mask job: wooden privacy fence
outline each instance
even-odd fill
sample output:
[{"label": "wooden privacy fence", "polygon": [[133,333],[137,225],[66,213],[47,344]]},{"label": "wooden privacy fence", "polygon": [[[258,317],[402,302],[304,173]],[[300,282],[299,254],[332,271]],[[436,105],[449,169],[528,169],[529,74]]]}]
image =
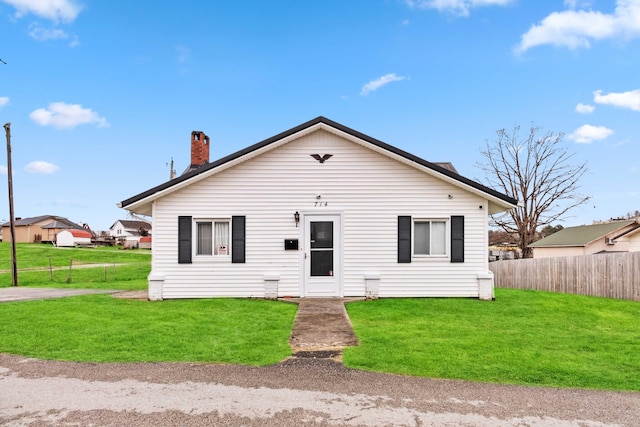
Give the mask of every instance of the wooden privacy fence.
[{"label": "wooden privacy fence", "polygon": [[532,259],[508,260],[489,263],[489,268],[494,273],[495,287],[541,290],[629,300],[640,301],[640,251],[629,253],[607,253],[581,256]]}]

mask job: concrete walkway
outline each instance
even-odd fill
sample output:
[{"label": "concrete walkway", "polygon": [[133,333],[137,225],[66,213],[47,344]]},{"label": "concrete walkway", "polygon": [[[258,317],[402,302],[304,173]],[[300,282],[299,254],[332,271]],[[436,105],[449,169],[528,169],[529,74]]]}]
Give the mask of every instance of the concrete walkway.
[{"label": "concrete walkway", "polygon": [[290,344],[296,357],[332,358],[340,356],[343,349],[350,346],[355,346],[359,344],[346,311],[345,304],[351,301],[361,300],[361,298],[301,298],[296,300],[284,299],[283,301],[293,302],[299,305],[290,340]]},{"label": "concrete walkway", "polygon": [[48,288],[16,287],[0,287],[0,302],[6,302],[26,300],[32,300],[54,298],[60,298],[64,297],[88,294],[104,294],[118,292],[113,290],[87,289],[58,289]]}]

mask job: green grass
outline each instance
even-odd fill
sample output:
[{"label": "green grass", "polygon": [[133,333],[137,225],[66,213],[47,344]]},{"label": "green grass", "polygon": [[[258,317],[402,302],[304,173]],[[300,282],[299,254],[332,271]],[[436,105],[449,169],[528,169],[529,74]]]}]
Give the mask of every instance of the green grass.
[{"label": "green grass", "polygon": [[[640,303],[565,294],[497,288],[495,302],[456,298],[384,299],[347,304],[347,309],[361,346],[344,349],[344,364],[353,368],[418,376],[528,385],[640,391]],[[291,354],[288,342],[296,309],[296,305],[269,301],[238,299],[183,300],[156,302],[121,300],[103,294],[59,299],[0,304],[0,351],[38,358],[100,362],[169,361],[234,363],[261,365],[276,363]],[[146,290],[151,253],[142,250],[124,251],[113,249],[66,249],[37,244],[17,244],[20,286],[90,288],[122,290]],[[3,242],[0,246],[0,270],[10,270],[10,245]],[[11,273],[0,272],[0,287],[11,285]],[[81,264],[107,264],[92,268],[75,268]],[[49,270],[50,264],[61,269]],[[74,267],[69,274],[70,259]]]},{"label": "green grass", "polygon": [[[123,290],[139,290],[146,289],[147,283],[146,279],[149,273],[151,257],[150,251],[144,250],[119,250],[115,247],[95,248],[58,248],[51,245],[41,244],[16,244],[19,286],[70,288],[93,288]],[[0,243],[0,287],[7,287],[12,285],[10,243]],[[95,263],[96,267],[87,268]]]},{"label": "green grass", "polygon": [[354,368],[411,375],[489,382],[550,386],[640,391],[640,304],[635,302],[544,292],[496,289],[497,301],[488,302],[471,299],[385,299],[347,304],[347,309],[361,346],[345,349],[343,360],[346,365]]},{"label": "green grass", "polygon": [[[151,260],[151,250],[121,250],[116,247],[76,248],[60,248],[47,244],[36,244],[16,243],[18,269],[23,269],[40,267],[48,269],[50,259],[53,267],[68,267],[70,258],[77,264],[88,263],[124,263],[147,262]],[[0,242],[0,270],[11,270],[11,245],[7,242]]]},{"label": "green grass", "polygon": [[0,304],[0,352],[16,354],[45,359],[103,362],[148,362],[169,361],[235,363],[253,365],[265,365],[279,362],[291,354],[288,342],[297,306],[293,304],[262,300],[236,299],[179,300],[155,302],[116,299],[108,295],[91,295],[39,301],[17,302]]}]

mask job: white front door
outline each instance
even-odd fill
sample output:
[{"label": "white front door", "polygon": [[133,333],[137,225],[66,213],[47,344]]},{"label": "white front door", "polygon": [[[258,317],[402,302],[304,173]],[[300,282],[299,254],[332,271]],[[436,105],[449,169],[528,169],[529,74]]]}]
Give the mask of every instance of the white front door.
[{"label": "white front door", "polygon": [[305,274],[304,297],[342,297],[341,274],[341,224],[339,215],[305,215],[305,237],[304,241],[305,259]]}]

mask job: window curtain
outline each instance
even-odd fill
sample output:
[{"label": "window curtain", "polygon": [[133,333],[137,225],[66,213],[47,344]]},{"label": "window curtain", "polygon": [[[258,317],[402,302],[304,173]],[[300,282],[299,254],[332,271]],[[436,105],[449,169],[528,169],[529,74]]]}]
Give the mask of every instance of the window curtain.
[{"label": "window curtain", "polygon": [[414,253],[418,255],[427,255],[431,254],[430,241],[430,222],[414,222],[414,239],[415,244]]},{"label": "window curtain", "polygon": [[199,222],[197,225],[197,255],[212,255],[212,222]]},{"label": "window curtain", "polygon": [[214,237],[215,239],[215,255],[229,255],[229,222],[216,222],[215,225]]},{"label": "window curtain", "polygon": [[446,223],[444,222],[435,221],[431,223],[432,230],[431,249],[431,255],[442,255],[446,254]]}]

